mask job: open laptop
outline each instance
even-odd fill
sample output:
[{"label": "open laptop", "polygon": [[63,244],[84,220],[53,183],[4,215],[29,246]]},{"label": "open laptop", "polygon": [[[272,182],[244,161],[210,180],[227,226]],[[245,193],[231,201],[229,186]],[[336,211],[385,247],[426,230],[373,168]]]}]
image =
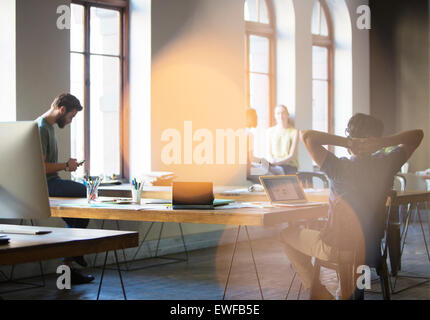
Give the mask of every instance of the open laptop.
[{"label": "open laptop", "polygon": [[306,197],[306,195],[302,186],[298,179],[297,175],[279,175],[277,176],[259,176],[260,181],[263,186],[267,196],[269,198],[271,205],[284,206],[292,206],[296,207],[301,206],[313,206],[322,205],[326,203],[320,202],[309,202]]},{"label": "open laptop", "polygon": [[172,183],[172,209],[214,209],[214,207],[225,205],[234,202],[234,200],[224,199],[214,199],[213,190],[213,186],[212,182],[176,182],[176,181]]}]

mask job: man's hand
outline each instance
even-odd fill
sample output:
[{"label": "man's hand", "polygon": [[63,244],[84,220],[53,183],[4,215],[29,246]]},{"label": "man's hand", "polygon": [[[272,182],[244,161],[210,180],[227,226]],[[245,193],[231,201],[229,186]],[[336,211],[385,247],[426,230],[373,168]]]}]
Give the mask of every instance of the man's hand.
[{"label": "man's hand", "polygon": [[76,171],[79,165],[76,159],[70,158],[67,162],[68,171],[72,172]]},{"label": "man's hand", "polygon": [[377,151],[381,149],[383,147],[382,140],[378,138],[351,138],[352,144],[351,150],[354,154],[358,155],[359,154],[372,154]]}]

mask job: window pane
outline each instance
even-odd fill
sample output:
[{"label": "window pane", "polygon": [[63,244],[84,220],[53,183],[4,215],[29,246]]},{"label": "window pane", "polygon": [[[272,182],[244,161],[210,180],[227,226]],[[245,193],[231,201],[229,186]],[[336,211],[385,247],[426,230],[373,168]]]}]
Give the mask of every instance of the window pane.
[{"label": "window pane", "polygon": [[119,11],[100,8],[96,8],[92,7],[91,10],[90,49],[91,53],[118,55],[120,54],[120,38],[119,34],[120,30],[120,16]]},{"label": "window pane", "polygon": [[312,17],[312,34],[319,35],[320,33],[320,4],[318,0],[315,0]]},{"label": "window pane", "polygon": [[90,150],[91,163],[90,174],[95,175],[104,174],[108,175],[120,173],[120,131],[119,127],[120,121],[120,115],[119,111],[120,101],[120,59],[113,57],[92,56],[91,59],[90,81],[91,79],[90,101],[91,105],[90,112]]},{"label": "window pane", "polygon": [[250,73],[250,107],[256,109],[257,113],[258,121],[258,127],[266,128],[270,125],[269,104],[269,75],[256,74]]},{"label": "window pane", "polygon": [[260,22],[263,23],[267,24],[269,23],[269,19],[267,5],[265,0],[260,0]]},{"label": "window pane", "polygon": [[246,0],[245,3],[244,12],[245,10],[245,20],[247,21],[258,22],[258,0]]},{"label": "window pane", "polygon": [[81,5],[71,4],[71,20],[70,39],[70,43],[71,51],[75,51],[84,52],[84,7]]},{"label": "window pane", "polygon": [[250,71],[253,72],[269,73],[269,40],[268,38],[252,35],[251,34],[249,43],[250,43],[249,49],[250,51],[249,55],[250,61]]},{"label": "window pane", "polygon": [[[71,83],[70,92],[77,97],[84,107],[84,55],[76,53],[71,53],[70,60],[71,62],[70,67]],[[80,160],[84,160],[84,111],[82,111],[77,113],[71,124],[71,157]],[[84,166],[80,166],[77,171],[73,173],[73,176],[80,176],[84,175]]]},{"label": "window pane", "polygon": [[313,47],[313,54],[312,58],[313,62],[313,79],[322,79],[327,80],[328,78],[328,49],[324,47],[314,46]]},{"label": "window pane", "polygon": [[328,81],[314,80],[313,83],[313,129],[320,131],[328,132]]}]

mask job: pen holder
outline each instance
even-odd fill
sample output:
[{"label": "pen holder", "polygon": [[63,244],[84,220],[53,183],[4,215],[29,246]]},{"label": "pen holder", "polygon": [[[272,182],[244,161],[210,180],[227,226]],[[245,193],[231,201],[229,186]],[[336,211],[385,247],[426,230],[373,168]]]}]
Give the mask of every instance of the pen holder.
[{"label": "pen holder", "polygon": [[90,203],[94,201],[98,198],[98,186],[97,184],[87,183],[86,186],[86,194],[88,203]]},{"label": "pen holder", "polygon": [[141,200],[142,190],[137,190],[133,188],[132,191],[132,202],[135,203],[140,204],[141,202]]}]

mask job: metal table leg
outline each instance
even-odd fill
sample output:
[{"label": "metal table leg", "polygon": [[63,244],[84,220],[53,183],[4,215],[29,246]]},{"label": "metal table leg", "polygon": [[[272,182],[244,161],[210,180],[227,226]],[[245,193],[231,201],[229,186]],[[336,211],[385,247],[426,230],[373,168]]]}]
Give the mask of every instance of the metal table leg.
[{"label": "metal table leg", "polygon": [[[231,259],[228,273],[223,296],[223,300],[225,300],[226,293],[229,282],[230,277],[233,263],[236,252],[241,226],[239,224],[235,241],[233,253]],[[257,278],[261,299],[264,300],[263,292],[262,289],[259,277],[255,259],[254,257],[252,245],[247,226],[245,226],[245,228],[247,236],[247,240],[251,250],[251,254],[253,262],[254,268]]]},{"label": "metal table leg", "polygon": [[[125,289],[123,281],[120,267],[117,255],[116,250],[114,250],[115,259],[118,273],[119,275],[124,300],[127,300]],[[107,251],[105,255],[104,263],[103,265],[101,277],[98,289],[97,298],[97,300],[99,300],[100,294],[104,276],[104,271],[105,273],[107,259],[109,251]]]}]

